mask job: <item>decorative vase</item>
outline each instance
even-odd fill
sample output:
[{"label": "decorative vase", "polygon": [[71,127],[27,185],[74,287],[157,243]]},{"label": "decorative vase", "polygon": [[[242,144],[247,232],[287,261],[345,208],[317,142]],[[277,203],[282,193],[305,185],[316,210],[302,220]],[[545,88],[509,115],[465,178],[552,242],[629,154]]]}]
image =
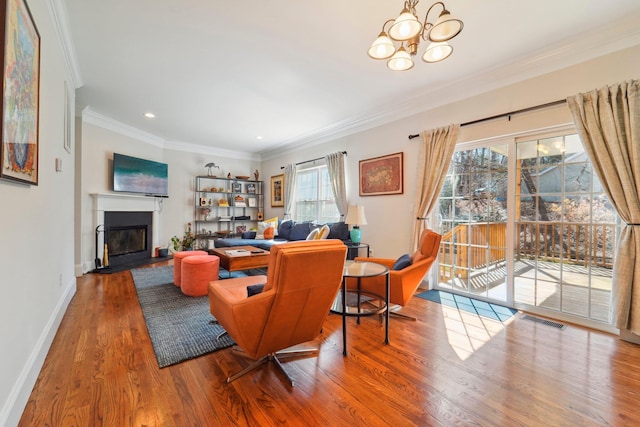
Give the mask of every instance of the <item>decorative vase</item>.
[{"label": "decorative vase", "polygon": [[360,243],[361,239],[361,231],[358,226],[353,226],[353,227],[350,232],[350,237],[352,242],[356,243]]}]

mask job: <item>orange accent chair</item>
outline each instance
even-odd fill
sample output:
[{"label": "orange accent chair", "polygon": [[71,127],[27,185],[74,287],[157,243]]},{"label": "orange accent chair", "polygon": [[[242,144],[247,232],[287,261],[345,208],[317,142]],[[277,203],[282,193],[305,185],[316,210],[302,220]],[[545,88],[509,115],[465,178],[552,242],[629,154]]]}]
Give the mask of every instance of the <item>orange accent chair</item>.
[{"label": "orange accent chair", "polygon": [[[318,348],[301,350],[292,347],[315,339],[318,335],[340,288],[347,248],[340,240],[316,240],[287,243],[273,246],[270,252],[267,276],[253,276],[213,281],[209,285],[209,295],[210,311],[248,357],[256,361],[228,379],[229,383],[268,361],[274,362],[287,377],[292,387],[294,382],[281,364],[280,358],[313,354],[318,352]],[[248,297],[248,285],[265,284],[261,293]]]},{"label": "orange accent chair", "polygon": [[[441,239],[441,235],[429,229],[425,229],[420,236],[419,247],[411,257],[411,264],[401,270],[391,270],[396,260],[391,259],[358,257],[354,260],[379,263],[389,268],[390,293],[389,301],[392,306],[389,314],[402,318],[415,321],[415,318],[394,311],[393,305],[400,308],[404,307],[412,297],[438,256]],[[383,276],[374,277],[361,279],[361,289],[381,295],[385,295],[385,280]],[[353,289],[357,286],[355,279],[347,279],[347,287]]]}]

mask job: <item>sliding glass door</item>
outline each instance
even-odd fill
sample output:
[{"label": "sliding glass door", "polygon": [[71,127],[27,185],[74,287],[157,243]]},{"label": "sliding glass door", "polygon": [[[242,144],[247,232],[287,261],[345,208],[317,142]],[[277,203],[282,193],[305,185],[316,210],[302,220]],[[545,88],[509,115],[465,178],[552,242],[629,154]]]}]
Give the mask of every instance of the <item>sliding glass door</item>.
[{"label": "sliding glass door", "polygon": [[514,303],[534,307],[597,321],[608,322],[610,301],[613,258],[619,231],[619,218],[605,195],[577,134],[547,138],[518,141],[516,145],[516,193],[514,198],[516,233],[516,245],[514,253]]},{"label": "sliding glass door", "polygon": [[492,144],[459,147],[454,154],[439,200],[439,216],[433,225],[442,235],[436,288],[490,301],[501,303],[597,327],[597,323],[608,324],[613,260],[621,221],[603,191],[577,134],[567,132],[552,136],[516,138]]},{"label": "sliding glass door", "polygon": [[440,197],[439,231],[442,235],[441,253],[439,259],[439,288],[500,301],[507,301],[507,291],[505,279],[506,265],[506,242],[508,187],[508,146],[504,144],[455,151]]}]

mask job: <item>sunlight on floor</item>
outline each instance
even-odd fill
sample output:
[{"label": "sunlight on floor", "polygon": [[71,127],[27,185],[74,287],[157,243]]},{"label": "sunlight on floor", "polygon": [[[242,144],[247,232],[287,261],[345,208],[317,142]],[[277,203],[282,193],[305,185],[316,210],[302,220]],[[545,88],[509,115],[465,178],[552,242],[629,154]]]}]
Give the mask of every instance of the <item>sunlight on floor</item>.
[{"label": "sunlight on floor", "polygon": [[463,362],[471,355],[478,350],[492,338],[499,333],[511,322],[516,318],[513,316],[504,322],[505,323],[445,305],[441,304],[449,344]]}]

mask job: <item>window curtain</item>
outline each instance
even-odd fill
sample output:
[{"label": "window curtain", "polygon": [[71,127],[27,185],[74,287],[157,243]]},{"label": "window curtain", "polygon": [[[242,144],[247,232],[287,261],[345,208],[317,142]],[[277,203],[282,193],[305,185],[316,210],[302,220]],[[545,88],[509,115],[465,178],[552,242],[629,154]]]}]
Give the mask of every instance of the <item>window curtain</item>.
[{"label": "window curtain", "polygon": [[342,219],[344,219],[348,207],[345,174],[344,154],[341,152],[337,152],[329,154],[325,157],[328,173],[336,205]]},{"label": "window curtain", "polygon": [[613,270],[611,315],[614,326],[622,330],[626,329],[636,334],[640,334],[640,135],[640,102],[639,83],[636,79],[567,98],[568,105],[571,111],[576,127],[595,170],[611,202],[626,225],[622,228]]},{"label": "window curtain", "polygon": [[285,166],[284,171],[284,219],[292,219],[293,211],[292,211],[295,206],[295,191],[297,174],[297,170],[296,165],[292,163]]},{"label": "window curtain", "polygon": [[457,123],[449,126],[423,132],[423,137],[419,148],[417,174],[417,189],[414,212],[415,221],[412,236],[412,247],[417,249],[421,232],[426,228],[426,219],[437,204],[439,195],[443,185],[455,147],[460,127]]}]

